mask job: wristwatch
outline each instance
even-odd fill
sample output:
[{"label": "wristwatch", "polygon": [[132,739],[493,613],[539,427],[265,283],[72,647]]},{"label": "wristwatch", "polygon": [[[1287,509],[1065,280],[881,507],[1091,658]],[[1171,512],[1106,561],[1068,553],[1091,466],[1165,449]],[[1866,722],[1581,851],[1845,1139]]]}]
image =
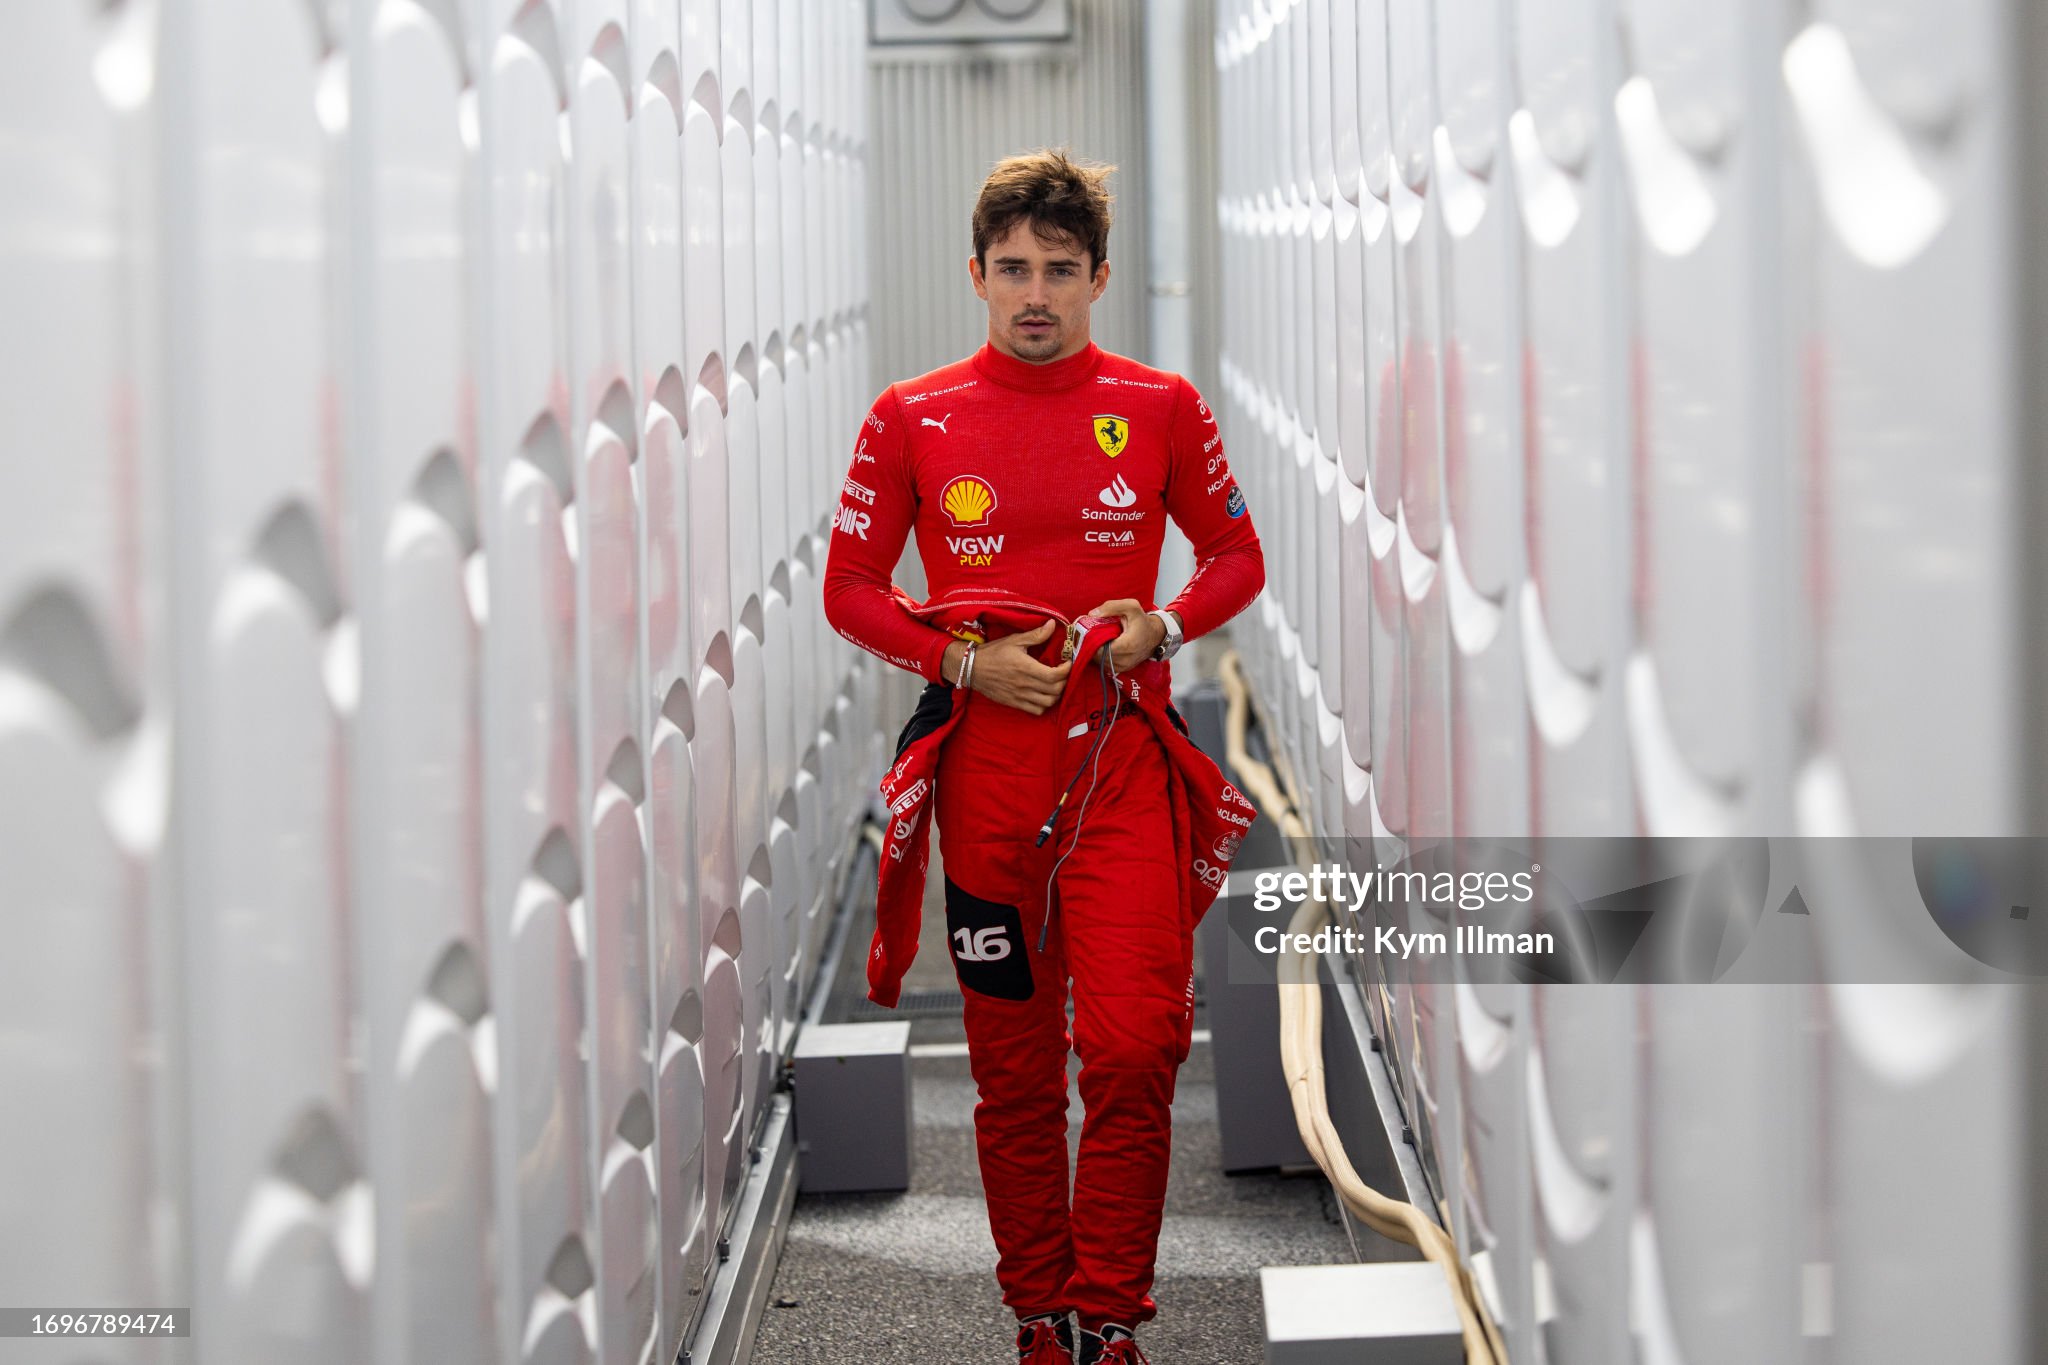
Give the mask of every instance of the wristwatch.
[{"label": "wristwatch", "polygon": [[1172,613],[1164,610],[1153,610],[1148,614],[1160,620],[1166,632],[1163,640],[1150,656],[1151,660],[1162,661],[1171,659],[1182,647],[1184,640],[1182,627]]}]

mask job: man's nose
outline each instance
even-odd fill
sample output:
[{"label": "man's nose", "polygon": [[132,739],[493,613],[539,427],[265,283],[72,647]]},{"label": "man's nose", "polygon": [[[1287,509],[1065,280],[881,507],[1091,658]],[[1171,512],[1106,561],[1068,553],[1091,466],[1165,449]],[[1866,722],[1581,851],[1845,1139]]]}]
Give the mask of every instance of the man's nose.
[{"label": "man's nose", "polygon": [[1024,301],[1027,307],[1044,308],[1050,301],[1050,282],[1048,276],[1042,273],[1033,272],[1029,277],[1026,285]]}]

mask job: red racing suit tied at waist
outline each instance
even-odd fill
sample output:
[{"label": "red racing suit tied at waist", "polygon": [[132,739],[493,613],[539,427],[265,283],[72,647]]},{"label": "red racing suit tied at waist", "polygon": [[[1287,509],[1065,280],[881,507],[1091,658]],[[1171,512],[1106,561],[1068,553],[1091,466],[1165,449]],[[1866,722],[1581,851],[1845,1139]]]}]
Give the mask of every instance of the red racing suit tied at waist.
[{"label": "red racing suit tied at waist", "polygon": [[[1001,705],[955,688],[933,696],[951,700],[942,712],[921,704],[895,760],[880,782],[880,794],[888,810],[878,877],[877,926],[867,964],[870,1000],[887,1008],[897,1005],[903,977],[917,953],[940,752],[969,706]],[[1170,804],[1182,924],[1191,933],[1222,888],[1230,865],[1257,812],[1251,802],[1225,779],[1217,763],[1193,743],[1171,702],[1168,665],[1149,660],[1115,679],[1124,709],[1150,726],[1165,752],[1170,777],[1164,799]],[[916,604],[898,591],[899,604],[921,620],[945,630],[991,639],[1036,628],[1049,618],[1067,624],[1059,614],[1024,600],[958,589],[943,602]],[[1095,655],[1116,640],[1120,626],[1114,621],[1089,631],[1079,645],[1067,680],[1066,699],[1074,699],[1076,683],[1096,673]],[[1055,663],[1064,637],[1056,633],[1040,654],[1041,662]],[[1018,819],[1035,827],[1041,811],[1019,811]],[[1058,725],[1047,725],[1048,742],[1056,742]]]}]

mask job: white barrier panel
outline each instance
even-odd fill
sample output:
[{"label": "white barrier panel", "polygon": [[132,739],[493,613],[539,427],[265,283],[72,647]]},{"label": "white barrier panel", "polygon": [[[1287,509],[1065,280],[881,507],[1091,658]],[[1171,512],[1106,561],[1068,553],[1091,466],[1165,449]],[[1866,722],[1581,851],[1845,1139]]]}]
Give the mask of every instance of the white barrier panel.
[{"label": "white barrier panel", "polygon": [[500,1357],[491,1260],[494,1221],[491,1092],[497,1078],[480,850],[471,834],[481,823],[481,626],[470,580],[481,559],[472,408],[465,398],[463,192],[467,168],[457,112],[463,77],[453,36],[416,9],[377,27],[371,59],[372,96],[358,126],[375,171],[369,265],[359,281],[371,356],[355,487],[361,500],[356,555],[364,669],[355,756],[360,827],[353,872],[367,907],[357,935],[370,1059],[366,1076],[369,1111],[391,1119],[369,1126],[370,1187],[418,1213],[378,1224],[374,1313],[376,1351],[383,1357],[488,1362]]},{"label": "white barrier panel", "polygon": [[[188,587],[180,596],[180,816],[192,1121],[192,1306],[226,1359],[290,1353],[338,1364],[366,1352],[371,1239],[362,1118],[345,1074],[346,970],[342,721],[360,696],[354,621],[348,619],[335,542],[342,453],[320,432],[332,334],[323,270],[336,246],[325,206],[337,71],[323,59],[327,37],[303,10],[234,3],[189,16],[178,30],[193,92],[187,128],[193,173],[168,271],[191,282],[193,297],[169,378],[187,413],[172,454],[182,492],[173,528]],[[283,1285],[297,1285],[309,1320],[303,1327],[275,1311]],[[252,43],[270,57],[259,65],[240,60]]]},{"label": "white barrier panel", "polygon": [[[166,571],[158,370],[136,347],[148,317],[123,298],[140,283],[152,218],[136,151],[151,125],[147,31],[78,7],[25,10],[0,65],[0,164],[13,188],[0,214],[8,247],[0,256],[10,326],[0,400],[13,450],[10,496],[0,514],[0,805],[4,805],[9,922],[18,937],[0,970],[0,1032],[11,1040],[0,1063],[0,1157],[15,1174],[0,1191],[0,1274],[27,1301],[166,1302],[183,1291],[184,1267],[134,1234],[133,1210],[148,1207],[184,1223],[190,1198],[155,1160],[173,1126],[163,1103],[183,1085],[178,1048],[150,1058],[140,1043],[160,1034],[182,995],[161,865],[169,780],[161,583]],[[140,1353],[108,1349],[105,1359],[126,1364]]]},{"label": "white barrier panel", "polygon": [[[1220,420],[1273,551],[1268,594],[1234,629],[1315,833],[1342,831],[1354,861],[1397,857],[1406,836],[2012,834],[2021,819],[2024,625],[2017,520],[2027,480],[2015,382],[2019,156],[2011,51],[2021,7],[2006,0],[1835,0],[1806,11],[1772,0],[1703,7],[1666,0],[1393,0],[1230,3],[1217,19]],[[1435,980],[1368,953],[1357,962],[1416,1136],[1513,1360],[1802,1361],[1816,1348],[1889,1365],[1944,1353],[2015,1363],[2024,1348],[2024,1226],[2013,1192],[2035,1178],[2015,1106],[2030,1059],[2005,994],[1913,987],[1777,991],[1493,987]],[[1859,907],[1867,931],[1819,950],[1880,974],[1929,923],[1878,894],[1911,878],[1814,845],[1801,893]],[[1894,1192],[1930,1167],[1960,1173],[1931,1226],[1905,1231]]]},{"label": "white barrier panel", "polygon": [[721,147],[724,340],[721,352],[733,363],[757,344],[756,310],[755,169],[751,111],[743,95],[735,99],[724,121]]},{"label": "white barrier panel", "polygon": [[656,1190],[661,1232],[662,1319],[672,1335],[689,1321],[712,1265],[712,1233],[706,1222],[707,1085],[704,1070],[705,1009],[704,954],[696,875],[698,827],[691,747],[694,708],[686,682],[675,681],[654,723],[648,815],[651,828],[654,989],[654,1018],[659,1031],[656,1056],[658,1157]]},{"label": "white barrier panel", "polygon": [[812,958],[822,874],[840,854],[880,757],[863,733],[799,796],[819,725],[874,726],[839,643],[825,644],[814,575],[823,472],[838,460],[866,301],[865,262],[843,220],[861,204],[863,27],[857,7],[835,4],[812,37],[793,6],[635,0],[388,0],[360,5],[129,1],[24,12],[0,101],[0,163],[23,194],[0,211],[13,334],[0,401],[21,450],[0,527],[0,856],[26,936],[0,975],[2,1157],[23,1177],[0,1196],[0,1273],[32,1300],[183,1306],[204,1326],[178,1345],[107,1342],[109,1361],[638,1362],[676,1357],[697,1318]]},{"label": "white barrier panel", "polygon": [[740,916],[741,874],[734,821],[735,728],[731,697],[731,657],[724,639],[700,673],[695,701],[696,734],[692,744],[692,766],[697,784],[698,901],[705,1018],[703,1048],[706,1091],[705,1190],[707,1224],[715,1235],[723,1230],[743,1170],[743,1055],[745,1024],[740,965],[743,947]]},{"label": "white barrier panel", "polygon": [[578,1057],[584,1007],[583,938],[577,931],[584,881],[576,792],[575,563],[568,535],[576,517],[566,425],[567,383],[551,282],[562,265],[552,203],[564,191],[557,112],[562,98],[553,26],[547,11],[533,8],[491,39],[490,102],[479,115],[488,187],[484,249],[492,312],[489,401],[481,424],[488,553],[486,664],[495,705],[486,712],[486,902],[493,942],[500,1100],[512,1121],[500,1123],[497,1184],[506,1228],[499,1323],[528,1359],[580,1359],[595,1353],[592,1228],[586,1068]]}]

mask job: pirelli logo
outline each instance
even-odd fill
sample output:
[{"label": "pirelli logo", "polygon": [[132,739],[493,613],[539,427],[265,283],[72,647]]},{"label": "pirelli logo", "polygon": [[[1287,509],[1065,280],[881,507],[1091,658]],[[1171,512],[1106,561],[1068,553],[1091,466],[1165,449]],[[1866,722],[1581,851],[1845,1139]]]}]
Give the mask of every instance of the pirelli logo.
[{"label": "pirelli logo", "polygon": [[874,491],[848,478],[843,485],[843,492],[848,496],[870,507],[874,505],[876,496]]},{"label": "pirelli logo", "polygon": [[925,779],[919,778],[890,802],[889,808],[893,815],[901,815],[919,802],[925,795],[928,785]]}]

